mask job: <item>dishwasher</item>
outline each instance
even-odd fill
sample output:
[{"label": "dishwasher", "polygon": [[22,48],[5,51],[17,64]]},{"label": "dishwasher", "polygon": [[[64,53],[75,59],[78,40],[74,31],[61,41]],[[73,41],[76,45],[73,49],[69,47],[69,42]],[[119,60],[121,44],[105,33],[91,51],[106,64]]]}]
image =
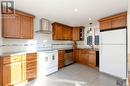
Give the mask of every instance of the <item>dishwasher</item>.
[{"label": "dishwasher", "polygon": [[73,49],[69,49],[71,50],[65,50],[64,59],[65,57],[65,66],[67,66],[73,63],[74,63],[73,58]]}]

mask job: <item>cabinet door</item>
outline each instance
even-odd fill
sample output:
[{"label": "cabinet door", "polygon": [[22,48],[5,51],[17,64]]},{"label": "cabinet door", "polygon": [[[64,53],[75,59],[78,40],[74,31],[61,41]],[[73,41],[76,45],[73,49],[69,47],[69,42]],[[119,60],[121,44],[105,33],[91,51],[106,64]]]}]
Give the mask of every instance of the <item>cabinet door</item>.
[{"label": "cabinet door", "polygon": [[26,74],[27,80],[32,80],[36,78],[37,76],[37,68],[33,68],[31,69],[27,69],[26,73],[27,75]]},{"label": "cabinet door", "polygon": [[2,20],[2,36],[6,38],[20,38],[20,21],[21,17],[20,19],[21,16],[16,14],[15,16],[9,15],[4,15],[4,16]]},{"label": "cabinet door", "polygon": [[64,39],[67,40],[72,40],[72,28],[70,27],[65,26],[63,27],[64,35]]},{"label": "cabinet door", "polygon": [[118,16],[120,17],[113,18],[112,21],[112,28],[113,28],[126,27],[126,19],[127,21],[126,16]]},{"label": "cabinet door", "polygon": [[64,55],[64,51],[63,50],[59,50],[58,53],[58,68],[63,68],[64,66],[65,60]]},{"label": "cabinet door", "polygon": [[9,86],[19,82],[23,79],[22,78],[21,75],[22,77],[21,73],[22,74],[21,70],[22,72],[21,67],[21,62],[16,62],[14,63],[3,65],[3,86]]},{"label": "cabinet door", "polygon": [[73,58],[74,62],[78,62],[79,60],[79,50],[78,49],[74,49],[73,54]]},{"label": "cabinet door", "polygon": [[21,16],[21,38],[26,39],[32,39],[33,37],[33,18],[31,17],[25,16]]},{"label": "cabinet door", "polygon": [[75,41],[80,40],[80,29],[78,27],[76,28],[77,27],[73,28],[73,40]]},{"label": "cabinet door", "polygon": [[104,30],[112,28],[111,27],[111,19],[106,20],[102,21],[100,23],[100,30]]},{"label": "cabinet door", "polygon": [[87,50],[80,50],[79,53],[79,61],[82,65],[83,64],[87,65],[88,63],[88,54]]},{"label": "cabinet door", "polygon": [[96,67],[96,55],[92,55],[90,54],[89,56],[88,65],[92,67]]},{"label": "cabinet door", "polygon": [[53,40],[62,40],[63,38],[63,34],[62,25],[54,24],[53,25],[53,30],[52,28],[53,34]]}]

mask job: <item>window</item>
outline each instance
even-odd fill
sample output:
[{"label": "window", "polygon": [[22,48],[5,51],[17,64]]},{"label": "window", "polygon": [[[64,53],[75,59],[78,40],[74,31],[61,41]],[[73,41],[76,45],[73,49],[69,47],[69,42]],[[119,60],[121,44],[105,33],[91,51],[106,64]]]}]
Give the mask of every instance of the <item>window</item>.
[{"label": "window", "polygon": [[95,45],[99,45],[99,35],[96,35],[95,38]]},{"label": "window", "polygon": [[92,38],[94,38],[92,36],[88,36],[87,39],[87,45],[92,45],[92,40],[93,42]]}]

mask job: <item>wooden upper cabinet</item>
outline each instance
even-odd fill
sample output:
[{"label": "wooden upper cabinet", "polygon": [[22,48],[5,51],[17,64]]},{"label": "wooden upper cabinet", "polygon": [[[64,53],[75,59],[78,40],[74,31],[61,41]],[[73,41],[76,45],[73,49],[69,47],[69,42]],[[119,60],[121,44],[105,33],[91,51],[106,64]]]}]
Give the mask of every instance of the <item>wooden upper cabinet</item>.
[{"label": "wooden upper cabinet", "polygon": [[63,35],[64,35],[63,39],[66,40],[72,40],[72,28],[67,26],[64,26],[63,31],[64,32]]},{"label": "wooden upper cabinet", "polygon": [[73,41],[77,41],[84,40],[84,27],[73,27]]},{"label": "wooden upper cabinet", "polygon": [[52,30],[53,32],[53,40],[72,40],[72,27],[58,23],[54,23],[52,24],[53,28]]},{"label": "wooden upper cabinet", "polygon": [[125,27],[127,27],[127,12],[125,12],[115,15],[105,18],[99,20],[100,24],[100,30],[108,30],[117,29]]},{"label": "wooden upper cabinet", "polygon": [[33,18],[31,17],[25,16],[21,16],[22,20],[21,21],[21,38],[27,38],[28,39],[33,38]]},{"label": "wooden upper cabinet", "polygon": [[53,30],[53,40],[62,40],[63,38],[63,32],[62,25],[54,23],[53,22],[52,28],[53,26],[52,32]]},{"label": "wooden upper cabinet", "polygon": [[75,41],[80,40],[80,29],[78,27],[74,27],[73,30],[73,40]]},{"label": "wooden upper cabinet", "polygon": [[110,29],[111,27],[111,20],[109,19],[107,20],[101,21],[100,24],[100,30]]},{"label": "wooden upper cabinet", "polygon": [[[21,21],[20,23],[21,19],[21,16],[16,14],[15,16],[9,15],[3,15],[4,18],[2,18],[2,27],[3,25],[2,29],[2,33],[3,37],[8,38],[20,38],[20,32],[21,24],[20,26]],[[9,18],[6,18],[7,17]]]},{"label": "wooden upper cabinet", "polygon": [[112,19],[112,28],[124,27],[128,25],[126,25],[127,23],[127,21],[125,20],[127,20],[125,15],[123,15]]},{"label": "wooden upper cabinet", "polygon": [[53,30],[53,40],[72,40],[76,41],[80,40],[84,40],[84,27],[73,27],[58,23],[56,23],[56,22],[52,24],[53,28],[52,32]]},{"label": "wooden upper cabinet", "polygon": [[6,14],[1,15],[3,16],[2,21],[2,36],[5,38],[20,39],[32,39],[33,37],[33,21],[34,17],[33,15],[18,11],[16,11],[15,15],[9,14],[8,15]]}]

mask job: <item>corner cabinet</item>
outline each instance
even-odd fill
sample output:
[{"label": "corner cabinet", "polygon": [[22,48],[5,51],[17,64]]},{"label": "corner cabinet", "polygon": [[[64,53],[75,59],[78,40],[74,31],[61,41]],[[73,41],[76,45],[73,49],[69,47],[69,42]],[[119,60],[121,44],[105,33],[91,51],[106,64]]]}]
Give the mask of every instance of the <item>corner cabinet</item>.
[{"label": "corner cabinet", "polygon": [[52,24],[53,28],[52,27],[53,35],[53,40],[72,40],[72,27],[62,24],[58,23],[56,23],[56,22]]},{"label": "corner cabinet", "polygon": [[59,23],[56,23],[56,22],[52,24],[53,29],[52,27],[53,34],[52,36],[53,38],[53,40],[70,40],[77,41],[84,40],[84,27],[73,27]]},{"label": "corner cabinet", "polygon": [[73,39],[71,40],[76,41],[80,41],[84,40],[84,27],[73,27],[73,38],[72,36]]},{"label": "corner cabinet", "polygon": [[103,18],[99,20],[100,24],[100,29],[101,31],[106,30],[111,30],[116,29],[123,28],[127,27],[127,12],[125,12],[115,15],[109,17]]},{"label": "corner cabinet", "polygon": [[33,37],[33,22],[34,16],[30,14],[25,13],[20,11],[16,11],[16,13],[14,15],[10,14],[3,14],[2,17],[2,35],[4,38],[8,38],[12,39],[10,38],[15,39],[32,39]]}]

